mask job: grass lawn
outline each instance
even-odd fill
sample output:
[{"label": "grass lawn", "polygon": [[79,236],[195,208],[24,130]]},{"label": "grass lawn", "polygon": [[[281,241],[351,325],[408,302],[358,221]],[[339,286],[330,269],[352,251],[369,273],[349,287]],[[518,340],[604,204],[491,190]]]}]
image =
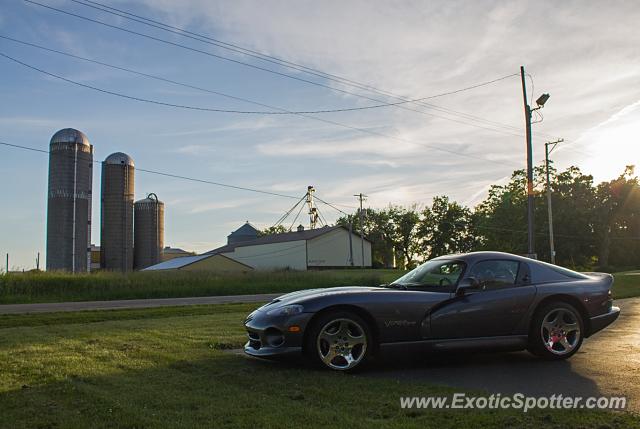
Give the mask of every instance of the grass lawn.
[{"label": "grass lawn", "polygon": [[226,427],[237,428],[347,427],[434,428],[520,427],[539,428],[555,427],[612,428],[640,427],[640,421],[631,414],[589,411],[486,411],[464,410],[401,410],[399,396],[422,396],[452,393],[451,389],[410,381],[400,382],[366,376],[366,372],[353,375],[318,370],[294,363],[287,365],[251,360],[228,350],[244,343],[243,318],[256,305],[232,304],[227,305],[139,310],[126,310],[38,315],[0,316],[0,427],[13,428],[121,427],[134,428]]},{"label": "grass lawn", "polygon": [[613,296],[617,299],[640,296],[640,271],[631,271],[627,272],[614,273],[615,280],[613,288]]},{"label": "grass lawn", "polygon": [[[351,285],[376,286],[383,283],[388,283],[403,275],[405,271],[395,270],[350,269],[338,270],[298,272],[294,271],[258,272],[232,274],[220,274],[201,272],[137,272],[126,274],[104,272],[80,275],[57,273],[33,273],[0,275],[0,304],[75,301],[158,298],[266,293],[284,293],[302,289]],[[634,272],[614,273],[616,279],[613,290],[615,298],[640,296],[640,275],[633,275]]]},{"label": "grass lawn", "polygon": [[46,272],[0,275],[0,304],[47,302],[80,301],[208,296],[287,292],[303,289],[353,285],[375,286],[392,281],[403,275],[404,271],[395,270],[347,269],[349,270],[252,272],[244,273],[217,273],[178,271],[156,272],[135,272],[126,274],[111,272],[102,272],[87,274],[50,273]]}]

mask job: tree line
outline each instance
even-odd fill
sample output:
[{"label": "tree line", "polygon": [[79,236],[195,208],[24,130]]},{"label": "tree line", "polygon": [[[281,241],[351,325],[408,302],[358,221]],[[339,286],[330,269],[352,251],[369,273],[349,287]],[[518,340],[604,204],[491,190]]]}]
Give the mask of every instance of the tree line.
[{"label": "tree line", "polygon": [[[524,170],[515,170],[507,184],[491,186],[486,199],[473,208],[467,207],[443,195],[434,197],[430,205],[421,206],[417,204],[407,207],[392,205],[382,209],[364,209],[363,232],[372,243],[374,267],[413,267],[422,261],[447,254],[483,250],[492,250],[523,254],[527,253],[527,210],[526,175]],[[637,268],[640,264],[640,184],[633,166],[627,166],[622,174],[614,180],[595,184],[592,176],[584,173],[573,165],[560,173],[551,166],[550,181],[556,256],[556,264],[580,269],[612,269]],[[535,250],[539,259],[550,261],[549,226],[547,215],[546,178],[544,166],[537,166],[535,170]],[[358,214],[339,217],[337,224],[353,228],[354,232],[360,232],[360,218]]]}]

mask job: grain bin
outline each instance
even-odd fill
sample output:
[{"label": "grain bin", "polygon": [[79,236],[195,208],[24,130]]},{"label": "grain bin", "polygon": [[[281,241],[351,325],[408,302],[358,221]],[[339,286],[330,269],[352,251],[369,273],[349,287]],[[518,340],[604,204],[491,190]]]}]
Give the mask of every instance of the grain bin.
[{"label": "grain bin", "polygon": [[55,133],[50,141],[48,188],[46,262],[46,270],[62,270],[72,272],[85,272],[90,269],[91,213],[93,158],[93,147],[85,135],[76,129],[66,128]]},{"label": "grain bin", "polygon": [[147,198],[136,201],[134,207],[134,267],[138,270],[157,264],[161,261],[161,256],[164,245],[164,203],[158,200],[156,194],[150,193]]},{"label": "grain bin", "polygon": [[134,189],[134,163],[132,158],[126,154],[117,152],[108,156],[102,164],[101,226],[101,267],[106,270],[119,271],[129,271],[133,269],[133,211]]}]

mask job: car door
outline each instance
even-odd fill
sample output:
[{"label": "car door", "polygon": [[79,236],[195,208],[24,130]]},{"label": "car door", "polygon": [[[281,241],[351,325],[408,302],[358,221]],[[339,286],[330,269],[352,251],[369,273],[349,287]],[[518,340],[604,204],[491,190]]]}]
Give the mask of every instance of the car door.
[{"label": "car door", "polygon": [[466,268],[466,264],[460,260],[441,259],[428,261],[392,283],[397,289],[388,289],[378,295],[378,299],[374,302],[369,302],[364,306],[370,313],[376,315],[379,336],[381,342],[417,341],[429,337],[430,310],[435,307],[450,299],[459,279],[462,275]]},{"label": "car door", "polygon": [[479,282],[479,288],[475,290],[467,290],[463,296],[454,296],[431,313],[431,338],[466,338],[500,336],[512,334],[527,311],[535,295],[536,288],[531,284],[529,267],[526,263],[510,259],[491,259],[478,261],[470,267],[465,277],[473,277]]}]

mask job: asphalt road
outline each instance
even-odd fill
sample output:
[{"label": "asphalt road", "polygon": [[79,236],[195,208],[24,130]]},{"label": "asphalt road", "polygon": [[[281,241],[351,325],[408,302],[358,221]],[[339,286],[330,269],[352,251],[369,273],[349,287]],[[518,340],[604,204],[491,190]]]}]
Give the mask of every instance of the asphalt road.
[{"label": "asphalt road", "polygon": [[55,312],[98,310],[128,309],[162,307],[169,306],[179,306],[232,303],[243,303],[266,302],[271,300],[276,297],[280,296],[284,293],[270,294],[241,295],[225,296],[193,297],[181,298],[151,299],[100,301],[68,302],[58,303],[18,304],[0,305],[0,314],[42,313]]}]

